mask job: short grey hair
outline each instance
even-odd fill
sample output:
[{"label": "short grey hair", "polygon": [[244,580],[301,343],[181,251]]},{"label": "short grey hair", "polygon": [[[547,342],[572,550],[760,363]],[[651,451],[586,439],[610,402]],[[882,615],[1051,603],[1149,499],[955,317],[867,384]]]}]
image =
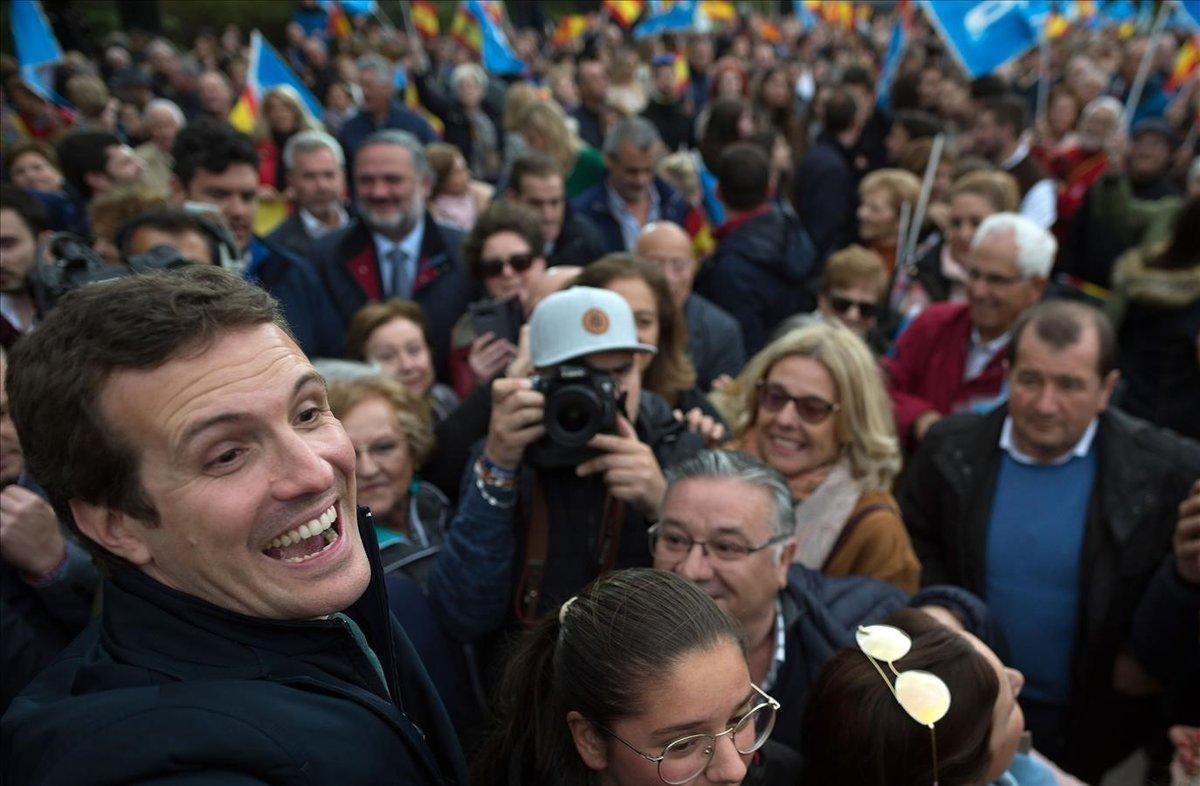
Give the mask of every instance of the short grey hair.
[{"label": "short grey hair", "polygon": [[154,98],[147,102],[142,114],[142,118],[143,122],[147,122],[155,110],[162,109],[166,110],[173,118],[181,130],[186,124],[186,117],[178,105],[174,102],[168,99],[162,98]]},{"label": "short grey hair", "polygon": [[433,179],[433,172],[423,145],[414,135],[406,131],[394,129],[384,129],[370,134],[359,146],[356,152],[361,152],[364,148],[377,145],[387,145],[403,147],[409,151],[412,157],[414,167],[421,176],[427,179]]},{"label": "short grey hair", "polygon": [[607,155],[615,155],[621,147],[630,144],[639,151],[645,151],[662,144],[661,137],[656,127],[649,121],[639,116],[634,116],[620,120],[607,133],[603,141],[603,153]]},{"label": "short grey hair", "polygon": [[395,81],[395,68],[393,64],[381,55],[375,54],[368,54],[360,57],[356,62],[357,67],[361,78],[362,73],[370,71],[379,74],[383,77],[387,84],[394,85]]},{"label": "short grey hair", "polygon": [[993,234],[1012,234],[1017,247],[1016,264],[1020,275],[1026,280],[1034,278],[1047,278],[1050,274],[1058,247],[1057,241],[1051,233],[1027,217],[1014,213],[1002,212],[993,214],[984,219],[977,229],[971,244],[972,251],[976,250],[986,237]]},{"label": "short grey hair", "polygon": [[339,167],[344,166],[345,158],[341,145],[334,137],[322,131],[308,130],[293,135],[285,145],[283,152],[283,160],[286,171],[290,171],[294,168],[296,156],[325,148],[331,151]]},{"label": "short grey hair", "polygon": [[665,505],[676,485],[687,480],[712,478],[734,480],[765,490],[773,500],[776,513],[770,522],[772,539],[782,539],[791,537],[795,531],[794,507],[790,490],[781,474],[766,464],[744,452],[717,450],[705,450],[667,470],[665,474],[667,483],[661,508],[665,510]]},{"label": "short grey hair", "polygon": [[1117,118],[1119,118],[1123,110],[1123,104],[1115,98],[1107,95],[1096,97],[1085,106],[1080,114],[1080,119],[1088,118],[1097,112],[1105,111]]},{"label": "short grey hair", "polygon": [[485,71],[478,64],[471,62],[458,64],[452,71],[450,77],[450,84],[453,89],[457,90],[459,83],[465,79],[474,78],[485,92],[488,85],[488,78]]}]

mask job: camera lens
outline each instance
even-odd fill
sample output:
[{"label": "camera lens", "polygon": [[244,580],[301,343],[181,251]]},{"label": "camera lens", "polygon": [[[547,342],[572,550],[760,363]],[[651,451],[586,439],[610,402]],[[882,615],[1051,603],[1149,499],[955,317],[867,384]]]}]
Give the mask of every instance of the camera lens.
[{"label": "camera lens", "polygon": [[599,431],[603,406],[591,389],[578,385],[568,385],[558,390],[547,403],[546,421],[548,436],[555,443],[567,446],[583,446]]}]

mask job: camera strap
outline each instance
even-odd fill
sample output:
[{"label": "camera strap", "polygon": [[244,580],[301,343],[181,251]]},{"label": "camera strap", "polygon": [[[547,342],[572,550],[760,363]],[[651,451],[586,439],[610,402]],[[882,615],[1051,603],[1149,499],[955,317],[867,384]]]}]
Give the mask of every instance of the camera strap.
[{"label": "camera strap", "polygon": [[[539,473],[533,473],[531,508],[526,519],[524,566],[514,599],[516,616],[525,627],[532,627],[537,621],[549,544],[550,517],[544,489]],[[625,515],[625,503],[606,493],[603,505],[596,560],[598,577],[612,570],[616,561]]]}]

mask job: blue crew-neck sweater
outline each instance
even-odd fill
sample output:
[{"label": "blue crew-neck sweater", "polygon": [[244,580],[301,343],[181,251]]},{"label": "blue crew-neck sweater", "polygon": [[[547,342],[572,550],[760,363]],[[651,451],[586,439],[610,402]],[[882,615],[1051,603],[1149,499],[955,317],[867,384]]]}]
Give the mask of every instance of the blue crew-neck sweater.
[{"label": "blue crew-neck sweater", "polygon": [[1067,704],[1070,687],[1070,667],[1079,607],[1080,571],[1085,524],[1096,471],[1094,444],[1085,456],[1075,456],[1061,465],[1030,465],[1016,461],[1005,451],[1002,457],[989,522],[986,557],[985,598],[1005,634],[1011,651],[1010,664],[1025,674],[1024,697],[1059,706]]}]

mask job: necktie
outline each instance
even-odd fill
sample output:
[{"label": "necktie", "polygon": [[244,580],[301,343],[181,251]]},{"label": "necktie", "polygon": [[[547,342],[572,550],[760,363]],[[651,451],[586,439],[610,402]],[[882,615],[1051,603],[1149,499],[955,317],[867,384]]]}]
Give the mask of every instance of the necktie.
[{"label": "necktie", "polygon": [[409,298],[411,294],[411,288],[412,284],[409,273],[407,263],[408,254],[402,249],[396,246],[388,254],[387,274],[384,283],[386,296],[390,298]]}]

